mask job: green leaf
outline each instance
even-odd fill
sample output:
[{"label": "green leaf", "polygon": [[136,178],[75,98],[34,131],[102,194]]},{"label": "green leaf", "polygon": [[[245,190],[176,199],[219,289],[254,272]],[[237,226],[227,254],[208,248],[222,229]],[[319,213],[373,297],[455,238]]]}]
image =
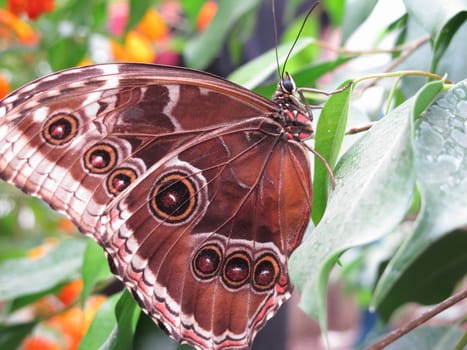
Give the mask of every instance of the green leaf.
[{"label": "green leaf", "polygon": [[133,342],[133,338],[139,317],[141,312],[140,308],[127,290],[125,290],[121,296],[116,306],[115,310],[117,318],[118,324],[118,329],[116,341],[116,346],[112,349],[117,350],[122,350],[131,349]]},{"label": "green leaf", "polygon": [[[106,339],[102,346],[99,347],[100,350],[120,350],[133,349],[133,339],[137,323],[141,310],[126,289],[120,294],[117,302],[114,301],[110,304],[108,309],[103,310],[104,315],[102,315],[103,321],[108,322],[106,329]],[[111,316],[108,314],[112,308],[117,321],[116,325]],[[96,339],[101,340],[100,336],[96,334]],[[109,332],[111,325],[114,328]]]},{"label": "green leaf", "polygon": [[431,0],[428,6],[426,0],[404,0],[404,4],[409,14],[427,31],[431,34],[433,38],[436,38],[450,20],[459,13],[467,10],[467,0],[453,0],[449,1],[439,0]]},{"label": "green leaf", "polygon": [[82,269],[83,289],[81,293],[81,298],[84,302],[91,293],[97,282],[105,278],[112,276],[106,259],[103,250],[97,243],[90,239],[87,239],[86,244],[86,248],[84,253]]},{"label": "green leaf", "polygon": [[129,14],[128,21],[126,25],[125,32],[127,32],[136,26],[142,19],[147,11],[150,7],[152,1],[130,0],[129,7]]},{"label": "green leaf", "polygon": [[450,19],[438,34],[435,40],[433,48],[433,58],[431,66],[430,71],[435,72],[437,71],[438,64],[440,60],[446,51],[452,39],[458,30],[465,22],[467,18],[467,11],[461,11]]},{"label": "green leaf", "polygon": [[0,349],[17,349],[21,343],[24,338],[32,331],[37,324],[37,322],[30,322],[26,323],[18,324],[11,326],[6,326],[0,325]]},{"label": "green leaf", "polygon": [[[315,139],[315,151],[324,157],[332,169],[336,163],[342,144],[344,138],[350,103],[350,97],[354,86],[351,86],[340,93],[335,94],[330,97],[322,109],[318,123]],[[319,158],[315,157],[314,162],[313,190],[312,207],[312,218],[315,225],[319,223],[325,211],[328,195],[330,176],[323,163]],[[349,82],[344,82],[341,87],[345,86]]]},{"label": "green leaf", "polygon": [[[275,72],[277,72],[277,67],[276,56],[275,54],[276,50],[275,48],[268,51],[255,59],[244,65],[228,76],[227,79],[243,86],[249,89],[253,89]],[[286,43],[279,46],[277,49],[279,60],[279,65],[284,63],[290,48],[290,44]],[[293,52],[294,55],[308,47],[313,41],[311,38],[304,38],[297,42]]]},{"label": "green leaf", "polygon": [[457,283],[467,274],[467,256],[466,252],[467,242],[467,230],[456,230],[444,236],[432,244],[424,251],[416,259],[404,272],[396,281],[387,297],[382,300],[378,306],[378,313],[384,321],[388,321],[393,312],[399,307],[405,303],[410,302],[415,302],[427,305],[438,303],[450,296]]},{"label": "green leaf", "polygon": [[184,56],[187,67],[198,69],[203,69],[209,64],[220,50],[224,42],[228,32],[241,16],[254,9],[258,4],[260,0],[239,0],[235,1],[227,0],[220,0],[218,3],[218,9],[216,15],[208,27],[198,36],[185,45]]},{"label": "green leaf", "polygon": [[417,183],[421,197],[421,209],[415,223],[412,235],[407,238],[385,270],[379,281],[374,294],[373,305],[379,305],[391,292],[394,286],[412,264],[435,242],[450,232],[467,224],[467,131],[465,127],[467,123],[467,115],[465,108],[467,101],[467,81],[463,81],[447,92],[429,108],[417,127],[416,136],[416,149]]},{"label": "green leaf", "polygon": [[322,329],[326,331],[326,293],[329,274],[341,253],[347,249],[372,242],[392,231],[399,223],[404,216],[411,202],[415,179],[414,159],[412,139],[413,108],[417,99],[412,98],[392,111],[383,119],[377,123],[346,152],[339,162],[335,170],[336,188],[330,195],[327,209],[320,223],[313,232],[292,255],[289,263],[291,280],[301,293],[300,307],[307,313],[318,320]]},{"label": "green leaf", "polygon": [[7,261],[0,267],[0,300],[4,301],[50,289],[60,283],[71,280],[77,276],[82,264],[82,256],[84,252],[85,242],[81,239],[70,239],[62,242],[58,247],[41,258],[35,259],[28,258],[20,259],[15,259]]},{"label": "green leaf", "polygon": [[100,349],[105,344],[109,344],[113,342],[111,338],[113,332],[117,327],[117,322],[115,314],[115,307],[122,294],[115,294],[107,299],[98,310],[87,332],[81,341],[79,346],[79,350]]},{"label": "green leaf", "polygon": [[59,293],[61,289],[68,281],[62,282],[51,288],[38,292],[39,293],[30,294],[16,298],[9,305],[9,311],[10,313],[20,309],[37,301],[47,295]]},{"label": "green leaf", "polygon": [[187,17],[190,23],[192,28],[195,28],[198,15],[201,9],[206,1],[204,0],[181,0],[180,3],[183,9],[183,12]]},{"label": "green leaf", "polygon": [[87,43],[84,37],[65,37],[58,40],[48,49],[47,53],[48,57],[48,61],[54,71],[62,70],[71,67],[76,66],[84,57],[87,51]]},{"label": "green leaf", "polygon": [[433,82],[426,84],[419,92],[416,99],[414,106],[414,110],[413,112],[415,117],[421,115],[428,107],[433,101],[436,97],[441,91],[443,87],[443,81],[433,81]]},{"label": "green leaf", "polygon": [[171,350],[175,350],[183,348],[186,349],[195,349],[191,347],[186,345],[182,346],[171,338],[158,327],[155,324],[153,320],[149,318],[146,314],[142,313],[138,321],[137,330],[136,328],[135,338],[133,346],[133,350],[158,349]]},{"label": "green leaf", "polygon": [[333,25],[335,26],[339,26],[342,22],[342,21],[345,16],[346,11],[344,11],[345,7],[345,4],[348,2],[345,0],[334,0],[328,1],[330,0],[326,1],[323,1],[323,7],[327,12],[331,19]]}]

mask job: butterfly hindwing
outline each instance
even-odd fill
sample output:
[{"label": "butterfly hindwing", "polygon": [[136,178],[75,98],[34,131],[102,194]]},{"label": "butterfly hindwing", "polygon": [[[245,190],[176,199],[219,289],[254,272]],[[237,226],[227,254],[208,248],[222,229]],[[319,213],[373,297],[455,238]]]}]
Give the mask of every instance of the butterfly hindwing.
[{"label": "butterfly hindwing", "polygon": [[280,119],[278,105],[236,85],[204,73],[178,68],[136,64],[110,64],[71,69],[42,78],[13,93],[0,102],[0,176],[27,192],[40,197],[56,209],[68,215],[84,234],[92,236],[106,251],[113,271],[130,289],[144,310],[176,339],[206,349],[240,349],[249,347],[255,334],[290,294],[287,266],[287,258],[300,241],[309,219],[311,192],[308,155],[300,143],[287,137]]}]

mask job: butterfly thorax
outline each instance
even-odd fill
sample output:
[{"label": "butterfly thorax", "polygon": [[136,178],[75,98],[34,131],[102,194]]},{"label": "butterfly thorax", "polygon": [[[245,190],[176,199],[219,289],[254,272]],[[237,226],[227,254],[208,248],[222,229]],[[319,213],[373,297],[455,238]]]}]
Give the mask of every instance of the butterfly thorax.
[{"label": "butterfly thorax", "polygon": [[296,88],[294,81],[288,73],[286,73],[286,77],[281,79],[275,92],[272,99],[280,108],[279,116],[279,120],[287,134],[287,138],[299,141],[307,139],[312,136],[314,132],[312,124],[312,115],[308,108],[301,102],[299,98],[295,96]]}]

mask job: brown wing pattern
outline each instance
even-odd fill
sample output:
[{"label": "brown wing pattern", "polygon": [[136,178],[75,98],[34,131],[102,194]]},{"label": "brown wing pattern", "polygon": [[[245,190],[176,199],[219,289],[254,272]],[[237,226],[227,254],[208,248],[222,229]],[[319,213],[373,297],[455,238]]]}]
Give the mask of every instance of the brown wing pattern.
[{"label": "brown wing pattern", "polygon": [[129,288],[143,309],[177,340],[205,349],[241,349],[249,347],[254,336],[289,295],[290,288],[287,270],[287,258],[300,241],[309,219],[311,188],[308,156],[301,145],[284,137],[283,127],[272,117],[279,112],[275,104],[224,80],[206,74],[183,69],[135,64],[112,64],[73,69],[40,79],[10,95],[0,103],[0,176],[28,193],[38,196],[73,220],[84,234],[92,236],[106,251],[113,271]]}]

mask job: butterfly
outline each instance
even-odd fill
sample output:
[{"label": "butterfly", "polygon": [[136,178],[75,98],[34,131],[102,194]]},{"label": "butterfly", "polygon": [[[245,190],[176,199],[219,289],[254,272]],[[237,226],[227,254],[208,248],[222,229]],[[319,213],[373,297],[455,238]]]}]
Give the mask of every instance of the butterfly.
[{"label": "butterfly", "polygon": [[27,193],[41,198],[53,208],[69,217],[83,234],[91,237],[104,249],[112,271],[127,287],[143,310],[173,338],[201,349],[244,349],[250,346],[254,337],[290,295],[291,288],[287,267],[288,258],[300,242],[309,221],[312,197],[309,153],[304,143],[313,133],[311,111],[288,74],[281,79],[272,100],[211,74],[178,67],[130,63],[115,63],[73,68],[43,77],[15,91],[0,102],[0,177]]}]

